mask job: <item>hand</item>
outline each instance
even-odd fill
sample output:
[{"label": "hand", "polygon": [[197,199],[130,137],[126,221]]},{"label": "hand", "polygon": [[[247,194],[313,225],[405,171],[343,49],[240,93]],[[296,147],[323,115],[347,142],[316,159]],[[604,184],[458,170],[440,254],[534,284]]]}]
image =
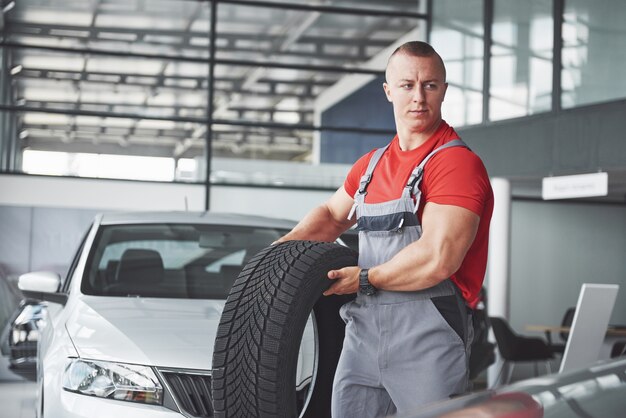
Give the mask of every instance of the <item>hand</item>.
[{"label": "hand", "polygon": [[361,269],[357,266],[351,266],[336,270],[330,270],[328,273],[328,278],[336,281],[323,293],[326,296],[336,294],[338,295],[355,293],[358,291],[359,283],[359,274]]}]

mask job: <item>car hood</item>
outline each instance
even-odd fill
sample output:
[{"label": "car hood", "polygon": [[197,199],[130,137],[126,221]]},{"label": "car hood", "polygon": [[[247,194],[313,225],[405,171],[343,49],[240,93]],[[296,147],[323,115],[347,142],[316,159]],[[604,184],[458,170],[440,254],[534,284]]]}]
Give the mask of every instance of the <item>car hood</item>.
[{"label": "car hood", "polygon": [[76,301],[76,305],[66,323],[66,328],[80,356],[85,358],[164,367],[210,370],[215,336],[225,301],[205,300],[105,297],[83,296]]}]

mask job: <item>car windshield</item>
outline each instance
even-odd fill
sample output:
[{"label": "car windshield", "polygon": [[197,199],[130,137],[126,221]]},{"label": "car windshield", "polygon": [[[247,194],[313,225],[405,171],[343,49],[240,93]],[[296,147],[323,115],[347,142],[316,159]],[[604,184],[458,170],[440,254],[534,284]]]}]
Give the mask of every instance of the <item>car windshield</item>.
[{"label": "car windshield", "polygon": [[225,299],[238,274],[249,259],[286,232],[280,229],[218,225],[186,224],[142,224],[138,225],[123,225],[103,226],[98,234],[87,263],[81,289],[84,294],[102,296],[125,296],[202,299]]}]

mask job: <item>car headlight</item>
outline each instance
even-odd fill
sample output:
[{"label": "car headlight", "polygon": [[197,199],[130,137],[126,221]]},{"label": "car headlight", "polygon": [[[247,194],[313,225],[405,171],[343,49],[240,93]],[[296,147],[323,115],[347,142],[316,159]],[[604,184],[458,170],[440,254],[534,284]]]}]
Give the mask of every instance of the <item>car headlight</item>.
[{"label": "car headlight", "polygon": [[153,404],[163,404],[163,389],[153,370],[147,366],[135,365],[92,360],[85,360],[77,358],[71,358],[65,369],[63,379],[63,389],[82,394],[105,398]]}]

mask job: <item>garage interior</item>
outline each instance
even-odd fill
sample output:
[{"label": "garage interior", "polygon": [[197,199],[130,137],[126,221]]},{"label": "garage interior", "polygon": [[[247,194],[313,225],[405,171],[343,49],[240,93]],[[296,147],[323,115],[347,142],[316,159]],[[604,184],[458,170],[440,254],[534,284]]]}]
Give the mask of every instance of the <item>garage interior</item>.
[{"label": "garage interior", "polygon": [[[396,46],[409,39],[428,40],[446,61],[449,86],[442,115],[483,160],[491,177],[507,182],[510,207],[504,270],[489,270],[484,284],[505,283],[505,293],[492,299],[516,331],[528,335],[527,324],[560,324],[565,310],[575,305],[582,283],[624,283],[626,279],[626,118],[626,80],[621,73],[626,61],[626,6],[621,0],[606,0],[594,4],[581,0],[390,0],[87,0],[1,0],[0,85],[0,328],[4,329],[21,296],[13,290],[19,274],[46,269],[65,275],[77,244],[96,213],[123,210],[193,210],[261,215],[297,220],[339,188],[351,164],[361,155],[388,142],[395,135],[392,110],[381,89],[387,57]],[[542,178],[602,172],[608,174],[607,196],[552,200],[542,200]],[[0,404],[13,406],[0,416],[30,416],[34,386],[8,370],[3,351],[0,373]],[[610,324],[626,324],[626,293],[619,291]],[[514,380],[532,375],[531,366],[517,368]]]}]

